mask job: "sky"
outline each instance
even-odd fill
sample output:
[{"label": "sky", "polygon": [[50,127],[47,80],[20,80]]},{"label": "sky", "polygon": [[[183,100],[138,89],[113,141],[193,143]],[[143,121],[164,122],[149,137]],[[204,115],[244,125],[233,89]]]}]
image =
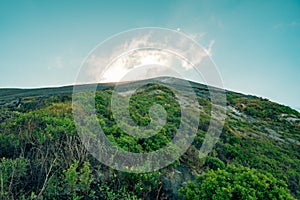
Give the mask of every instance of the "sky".
[{"label": "sky", "polygon": [[161,27],[179,31],[192,37],[201,45],[211,50],[211,56],[221,75],[226,89],[267,98],[271,100],[300,110],[300,15],[300,1],[286,0],[270,1],[251,0],[247,1],[229,0],[220,1],[208,0],[185,0],[179,1],[173,0],[131,1],[111,1],[76,0],[62,1],[16,0],[8,1],[0,0],[0,88],[31,88],[68,85],[74,84],[81,64],[93,48],[106,39],[120,32],[135,28],[148,27]]}]

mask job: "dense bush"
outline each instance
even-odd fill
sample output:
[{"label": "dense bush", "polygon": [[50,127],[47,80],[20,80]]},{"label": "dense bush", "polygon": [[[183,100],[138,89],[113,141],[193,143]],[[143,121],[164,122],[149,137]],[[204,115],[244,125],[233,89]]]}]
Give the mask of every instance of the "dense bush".
[{"label": "dense bush", "polygon": [[262,173],[257,170],[243,167],[237,167],[233,165],[229,165],[224,169],[211,170],[204,174],[198,177],[197,183],[192,182],[188,182],[187,185],[179,190],[182,195],[188,200],[194,200],[198,199],[207,200],[228,200],[245,199],[270,200],[277,199],[286,200],[290,200],[294,199],[290,194],[287,186],[284,181],[279,180],[275,178],[269,173]]}]

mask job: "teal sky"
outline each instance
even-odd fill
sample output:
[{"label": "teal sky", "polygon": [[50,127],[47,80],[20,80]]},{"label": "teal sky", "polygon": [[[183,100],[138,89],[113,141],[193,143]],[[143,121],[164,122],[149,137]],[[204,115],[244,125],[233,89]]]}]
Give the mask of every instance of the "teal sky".
[{"label": "teal sky", "polygon": [[173,29],[180,29],[183,33],[193,36],[202,45],[207,47],[214,41],[212,48],[212,57],[218,67],[223,79],[225,88],[247,94],[252,94],[270,99],[274,101],[300,109],[300,1],[285,0],[271,1],[250,0],[246,1],[198,1],[164,1],[160,0],[144,1],[104,1],[80,0],[60,1],[56,0],[48,1],[33,0],[29,1],[8,1],[0,0],[0,87],[39,87],[68,85],[74,83],[82,61],[96,45],[110,36],[129,29],[143,27],[161,27]]}]

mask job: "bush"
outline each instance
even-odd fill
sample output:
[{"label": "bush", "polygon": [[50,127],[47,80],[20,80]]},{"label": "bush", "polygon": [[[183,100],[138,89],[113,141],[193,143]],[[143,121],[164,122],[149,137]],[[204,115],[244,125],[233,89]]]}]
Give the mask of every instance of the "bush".
[{"label": "bush", "polygon": [[29,161],[23,158],[10,159],[2,158],[0,161],[0,199],[13,199],[15,194],[19,195],[22,191],[19,189],[24,187],[21,180],[23,179],[26,174],[27,168]]},{"label": "bush", "polygon": [[259,172],[258,170],[244,167],[239,168],[233,165],[228,165],[225,169],[211,170],[207,173],[198,177],[197,179],[197,183],[191,182],[191,181],[187,183],[186,187],[181,187],[179,191],[187,200],[191,199],[216,200],[224,200],[247,199],[255,199],[262,200],[275,199],[290,200],[294,199],[291,195],[287,187],[287,184],[281,180],[274,178],[271,174]]}]

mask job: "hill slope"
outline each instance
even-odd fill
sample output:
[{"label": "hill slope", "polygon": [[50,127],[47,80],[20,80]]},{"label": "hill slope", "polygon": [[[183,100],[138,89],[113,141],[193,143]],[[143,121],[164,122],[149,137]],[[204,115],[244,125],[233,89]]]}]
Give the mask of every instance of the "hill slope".
[{"label": "hill slope", "polygon": [[[194,82],[189,82],[197,95],[200,111],[200,121],[196,137],[192,145],[187,152],[171,165],[158,171],[140,174],[122,172],[114,170],[100,163],[87,152],[76,131],[72,113],[72,86],[57,88],[27,89],[0,89],[0,181],[0,198],[5,199],[71,199],[119,199],[156,199],[200,198],[205,199],[204,195],[211,183],[212,177],[226,177],[226,181],[219,180],[211,185],[218,185],[206,199],[212,199],[214,195],[218,196],[223,195],[222,199],[248,198],[261,199],[287,199],[300,198],[300,114],[291,108],[260,98],[227,91],[227,116],[223,131],[215,147],[206,159],[199,158],[199,150],[202,144],[209,125],[211,104],[208,87]],[[180,79],[163,77],[156,80],[166,85],[150,84],[134,93],[130,101],[130,111],[132,119],[140,126],[144,126],[150,123],[148,111],[153,102],[163,105],[168,115],[166,124],[158,134],[147,139],[134,138],[128,135],[118,127],[112,115],[110,100],[114,84],[99,84],[95,97],[95,103],[97,118],[109,140],[125,150],[136,152],[149,152],[157,150],[166,145],[171,141],[180,123],[180,107],[173,93],[164,86],[170,85],[183,92],[187,90]],[[120,84],[124,91],[133,85],[144,81]],[[189,94],[179,101],[189,104]],[[89,85],[82,85],[82,92]],[[217,87],[210,89],[218,91]]]}]

